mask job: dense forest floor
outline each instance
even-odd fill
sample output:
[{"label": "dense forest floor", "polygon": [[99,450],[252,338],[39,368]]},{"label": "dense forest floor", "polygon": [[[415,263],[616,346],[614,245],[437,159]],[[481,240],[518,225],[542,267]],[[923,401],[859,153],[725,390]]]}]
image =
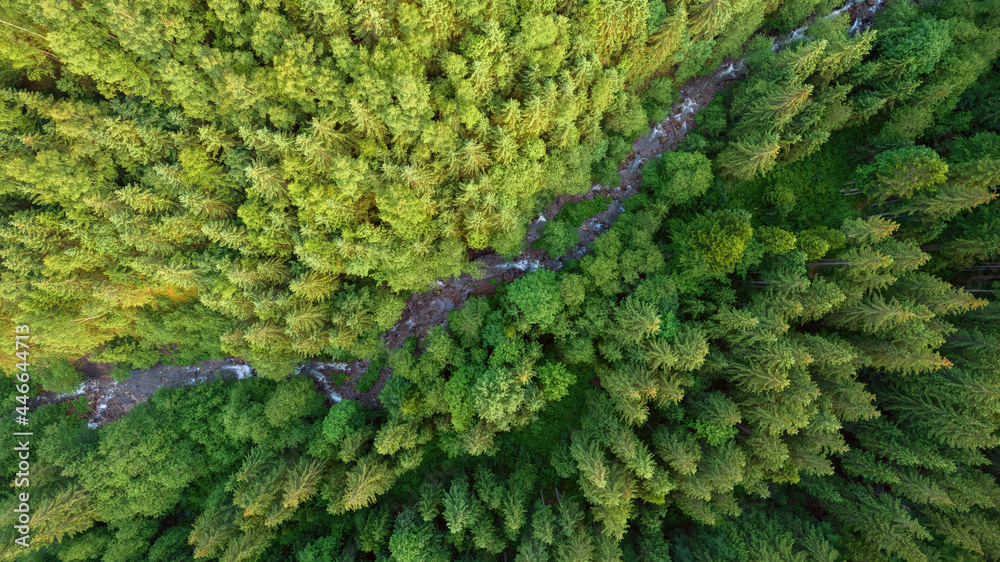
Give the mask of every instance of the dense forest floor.
[{"label": "dense forest floor", "polygon": [[[713,73],[693,78],[682,86],[669,114],[632,143],[632,150],[619,165],[620,186],[613,188],[596,183],[584,194],[559,196],[529,225],[521,253],[513,257],[506,257],[489,250],[471,256],[481,271],[476,277],[468,274],[434,282],[425,292],[411,294],[395,326],[381,336],[388,349],[397,349],[410,337],[425,336],[433,326],[446,325],[448,313],[463,306],[470,296],[491,296],[499,284],[511,282],[536,269],[560,270],[565,260],[578,259],[590,251],[588,247],[602,232],[607,230],[623,210],[622,201],[638,192],[641,184],[640,165],[673,149],[696,126],[695,115],[730,83],[742,76],[743,61],[726,59]],[[222,378],[255,376],[252,368],[241,358],[229,357],[223,360],[206,360],[194,365],[157,365],[149,369],[135,369],[127,381],[118,382],[109,375],[115,364],[93,363],[82,357],[76,367],[87,377],[75,393],[61,394],[44,391],[36,398],[34,407],[84,397],[88,405],[87,419],[92,427],[120,418],[136,405],[149,399],[159,388],[192,385]],[[382,367],[376,381],[363,393],[356,388],[372,362],[367,359],[335,364],[312,359],[301,366],[298,371],[312,377],[321,393],[328,397],[329,404],[346,398],[356,400],[367,407],[380,408],[379,396],[392,371],[388,366]],[[578,230],[579,243],[560,258],[552,258],[543,250],[531,247],[541,236],[546,222],[556,216],[565,205],[593,199],[599,196],[612,198],[607,208],[585,220]],[[884,0],[850,0],[826,17],[848,11],[853,22],[852,31],[867,29],[875,12],[883,5]],[[793,30],[788,37],[777,39],[776,46],[802,33],[804,26]]]}]

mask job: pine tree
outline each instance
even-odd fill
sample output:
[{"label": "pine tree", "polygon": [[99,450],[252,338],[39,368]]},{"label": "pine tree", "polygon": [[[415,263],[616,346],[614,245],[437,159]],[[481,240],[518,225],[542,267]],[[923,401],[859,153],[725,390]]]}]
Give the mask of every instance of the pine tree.
[{"label": "pine tree", "polygon": [[89,505],[88,496],[85,490],[72,484],[48,492],[37,504],[32,506],[31,521],[33,529],[30,544],[33,549],[38,549],[55,542],[69,539],[93,526],[95,517]]},{"label": "pine tree", "polygon": [[395,476],[386,463],[371,453],[357,460],[354,466],[350,468],[346,474],[343,484],[342,493],[336,493],[335,501],[330,504],[329,509],[332,513],[340,513],[356,510],[373,504],[379,495],[387,491],[395,481]]},{"label": "pine tree", "polygon": [[188,539],[188,543],[194,546],[194,557],[199,558],[208,558],[217,556],[223,552],[231,539],[235,537],[237,531],[234,525],[236,513],[231,504],[227,505],[223,502],[216,502],[211,505],[196,518],[191,532]]},{"label": "pine tree", "polygon": [[662,427],[654,435],[653,440],[657,453],[664,461],[669,463],[673,470],[682,475],[691,475],[695,473],[702,454],[701,448],[695,439],[693,434],[678,434],[670,431],[666,427]]},{"label": "pine tree", "polygon": [[732,16],[732,10],[731,3],[726,0],[706,0],[693,5],[689,11],[689,29],[696,38],[707,38],[716,35],[719,30],[723,29],[726,24]]},{"label": "pine tree", "polygon": [[433,521],[440,513],[442,508],[441,504],[444,496],[444,486],[438,481],[425,480],[420,489],[420,499],[418,506],[422,519],[428,522]]},{"label": "pine tree", "polygon": [[762,174],[772,167],[777,158],[781,148],[778,134],[758,134],[730,145],[718,158],[719,165],[730,174],[740,179],[749,179]]},{"label": "pine tree", "polygon": [[[651,49],[650,58],[652,62],[651,66],[658,67],[670,60],[681,45],[688,18],[686,4],[679,3],[674,5],[672,13],[664,19],[657,30],[650,34],[647,46]],[[651,4],[650,10],[654,9]]]},{"label": "pine tree", "polygon": [[884,288],[896,280],[887,270],[892,264],[892,258],[884,253],[870,246],[865,245],[850,248],[840,254],[835,261],[829,261],[806,265],[823,266],[845,266],[839,276],[842,280],[839,284],[847,295],[857,294],[858,290],[869,291]]},{"label": "pine tree", "polygon": [[919,214],[933,220],[948,220],[963,211],[993,201],[998,195],[981,188],[969,188],[945,186],[937,190],[933,196],[917,196],[908,201],[900,210],[909,215]]},{"label": "pine tree", "polygon": [[473,523],[481,517],[482,508],[478,502],[472,495],[467,480],[463,478],[455,478],[444,496],[443,503],[444,507],[443,516],[448,526],[449,531],[454,534],[462,532],[467,529],[471,529]]},{"label": "pine tree", "polygon": [[307,501],[316,493],[319,481],[323,473],[325,462],[303,456],[299,459],[294,467],[287,473],[282,504],[287,507],[294,508]]},{"label": "pine tree", "polygon": [[582,477],[592,486],[596,488],[604,488],[607,484],[609,470],[599,444],[595,442],[587,442],[581,435],[581,439],[573,439],[570,451],[576,461]]},{"label": "pine tree", "polygon": [[249,455],[240,471],[235,476],[229,487],[233,492],[233,504],[243,509],[243,516],[260,516],[265,515],[280,494],[283,480],[287,469],[284,465],[272,457],[268,458],[262,450],[258,449]]},{"label": "pine tree", "polygon": [[425,560],[432,561],[448,561],[448,555],[441,543],[441,538],[439,533],[433,525],[419,520],[415,509],[411,506],[396,517],[393,533],[389,539],[389,549],[394,559],[405,561]]},{"label": "pine tree", "polygon": [[244,532],[230,542],[224,553],[218,558],[222,561],[229,562],[237,562],[254,559],[260,556],[266,549],[273,537],[272,533],[258,532]]},{"label": "pine tree", "polygon": [[841,228],[844,234],[855,243],[860,245],[874,243],[892,235],[899,228],[899,224],[890,220],[876,216],[863,219],[846,220]]},{"label": "pine tree", "polygon": [[926,147],[915,147],[881,152],[872,164],[862,167],[858,170],[864,190],[874,202],[880,203],[892,197],[910,198],[916,193],[935,189],[935,186],[945,181],[948,167],[936,152]]},{"label": "pine tree", "polygon": [[575,499],[568,497],[559,502],[557,519],[559,523],[560,533],[558,538],[553,546],[555,560],[559,562],[580,561],[592,561],[595,553],[595,547],[593,539],[584,522],[584,513]]},{"label": "pine tree", "polygon": [[931,318],[933,314],[928,311],[921,316],[911,308],[893,300],[888,302],[879,296],[872,296],[855,306],[845,307],[828,317],[828,321],[833,325],[873,334],[877,334],[915,320],[926,320]]}]

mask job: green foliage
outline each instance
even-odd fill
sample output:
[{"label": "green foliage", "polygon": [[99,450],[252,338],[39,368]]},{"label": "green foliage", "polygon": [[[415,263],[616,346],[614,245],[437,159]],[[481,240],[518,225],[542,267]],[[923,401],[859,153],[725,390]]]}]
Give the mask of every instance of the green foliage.
[{"label": "green foliage", "polygon": [[417,519],[415,509],[409,509],[399,514],[396,518],[393,532],[389,540],[389,549],[394,559],[402,561],[411,561],[444,562],[450,559],[448,553],[443,547],[441,533],[428,523]]},{"label": "green foliage", "polygon": [[464,347],[471,347],[480,340],[483,323],[486,314],[491,310],[489,302],[485,299],[478,297],[472,297],[466,300],[464,307],[451,311],[448,316],[449,329],[457,336]]},{"label": "green foliage", "polygon": [[367,392],[377,382],[386,363],[386,357],[383,353],[373,359],[355,385],[355,389],[359,392]]},{"label": "green foliage", "polygon": [[711,272],[719,273],[731,271],[742,258],[753,234],[748,214],[721,211],[702,217],[688,225],[687,234],[697,259],[704,261]]},{"label": "green foliage", "polygon": [[854,109],[845,102],[854,86],[848,83],[841,83],[837,80],[857,66],[871,49],[877,34],[870,32],[860,33],[851,38],[843,24],[820,21],[809,29],[810,40],[794,42],[774,56],[772,40],[760,36],[751,42],[747,63],[758,68],[735,91],[729,110],[729,120],[734,124],[727,134],[729,143],[718,155],[716,166],[722,173],[743,180],[748,180],[768,172],[780,161],[793,162],[812,154],[826,142],[832,132],[848,124]]},{"label": "green foliage", "polygon": [[924,146],[918,146],[881,152],[871,164],[858,168],[860,181],[866,194],[876,202],[881,202],[891,197],[911,198],[914,194],[933,190],[947,179],[948,166],[934,150]]},{"label": "green foliage", "polygon": [[65,359],[53,361],[50,364],[35,370],[32,378],[39,382],[45,390],[57,393],[69,393],[74,391],[80,386],[83,376],[72,363]]},{"label": "green foliage", "polygon": [[122,382],[128,379],[132,376],[132,369],[125,364],[118,364],[109,372],[109,376],[113,379],[118,382]]},{"label": "green foliage", "polygon": [[563,257],[568,251],[572,247],[579,243],[579,236],[577,232],[577,228],[567,221],[551,221],[546,227],[542,238],[536,243],[536,247],[546,251],[551,256],[556,258]]},{"label": "green foliage", "polygon": [[755,234],[756,238],[764,245],[768,254],[775,255],[783,255],[795,249],[798,241],[796,235],[790,232],[777,227],[760,226],[756,229]]},{"label": "green foliage", "polygon": [[[993,116],[999,12],[991,2],[887,3],[874,16],[874,29],[852,34],[847,16],[820,17],[793,39],[751,39],[745,58],[748,76],[714,98],[695,137],[643,167],[644,187],[582,258],[499,285],[495,297],[470,299],[421,337],[386,351],[381,334],[394,324],[409,291],[464,269],[470,247],[517,253],[527,220],[557,194],[583,193],[592,174],[616,183],[622,158],[684,78],[738,50],[760,24],[789,28],[830,1],[657,3],[617,0],[597,3],[354,3],[56,6],[15,2],[4,18],[0,104],[1,317],[8,324],[31,323],[33,379],[58,385],[40,366],[85,353],[130,367],[239,354],[264,376],[161,390],[120,419],[91,430],[79,402],[31,409],[32,547],[16,547],[14,525],[0,527],[0,560],[474,560],[842,560],[975,560],[1000,558],[1000,491],[995,480],[1000,427],[1000,313],[993,301],[1000,230],[995,193],[1000,146]],[[310,379],[291,375],[303,357],[375,357],[357,390],[389,368],[377,409],[346,399],[328,407]],[[612,202],[598,197],[563,207],[540,243],[554,254],[566,251],[580,223]],[[7,415],[0,447],[17,451],[16,421]],[[9,454],[0,466],[10,482],[18,478],[19,458]],[[16,485],[0,499],[5,514],[19,506]]]},{"label": "green foliage", "polygon": [[547,225],[540,240],[536,243],[536,247],[545,250],[553,257],[563,257],[571,247],[579,243],[578,229],[583,221],[606,209],[612,198],[604,196],[597,196],[591,199],[563,205],[560,211]]},{"label": "green foliage", "polygon": [[736,435],[737,431],[735,424],[742,420],[738,407],[727,397],[720,393],[710,393],[705,401],[698,412],[698,417],[694,420],[693,427],[698,437],[703,439],[711,446],[718,446],[731,439]]},{"label": "green foliage", "polygon": [[570,224],[578,226],[586,219],[602,211],[606,210],[612,201],[612,197],[598,195],[591,199],[587,199],[574,203],[568,203],[564,205],[554,219],[556,221],[564,221]]},{"label": "green foliage", "polygon": [[828,254],[829,252],[836,251],[844,247],[846,240],[846,236],[839,231],[825,226],[819,226],[798,233],[796,240],[798,249],[805,253],[809,261],[816,261]]},{"label": "green foliage", "polygon": [[680,152],[666,152],[659,158],[644,165],[642,169],[643,177],[643,186],[651,191],[656,198],[673,206],[681,205],[689,200],[704,195],[710,186],[712,178],[710,162],[702,153]]},{"label": "green foliage", "polygon": [[286,381],[281,381],[264,406],[264,411],[266,422],[275,427],[282,427],[288,425],[294,418],[315,415],[320,411],[322,402],[313,387],[313,382],[309,377],[298,376]]},{"label": "green foliage", "polygon": [[97,517],[110,522],[127,522],[138,516],[153,517],[162,516],[180,500],[183,490],[205,470],[190,442],[179,441],[177,434],[155,419],[152,407],[137,407],[119,424],[113,425],[101,434],[96,448],[66,472],[71,476],[76,476],[84,488],[91,491],[94,512]]},{"label": "green foliage", "polygon": [[561,297],[560,288],[554,271],[542,269],[538,269],[511,283],[507,289],[506,298],[516,309],[520,316],[527,322],[545,329],[551,326],[564,306]]},{"label": "green foliage", "polygon": [[[527,220],[556,195],[584,193],[592,177],[617,185],[617,165],[677,91],[671,76],[690,26],[683,9],[628,0],[608,4],[511,6],[319,4],[297,6],[224,4],[63,7],[16,2],[5,12],[3,59],[0,231],[6,250],[2,274],[12,290],[2,295],[4,318],[37,326],[47,356],[83,356],[145,368],[159,361],[181,364],[233,355],[249,359],[262,376],[280,380],[297,360],[331,354],[367,358],[379,351],[378,333],[392,326],[410,293],[433,280],[471,271],[468,249],[491,248],[505,255],[519,251]],[[543,244],[556,255],[572,238],[566,225],[553,225]],[[728,28],[720,22],[698,32],[700,52]],[[594,214],[593,203],[581,203],[570,224]]]},{"label": "green foliage", "polygon": [[568,394],[568,388],[576,379],[575,375],[568,370],[563,363],[547,363],[537,368],[537,373],[541,388],[546,400],[551,402],[555,402]]}]

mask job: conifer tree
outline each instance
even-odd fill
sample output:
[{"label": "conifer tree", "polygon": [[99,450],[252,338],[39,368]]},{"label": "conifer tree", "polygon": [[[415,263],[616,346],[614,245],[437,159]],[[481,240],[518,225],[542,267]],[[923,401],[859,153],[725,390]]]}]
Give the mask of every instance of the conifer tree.
[{"label": "conifer tree", "polygon": [[449,530],[453,534],[462,532],[466,529],[470,529],[472,525],[480,516],[482,508],[478,502],[472,495],[467,480],[457,477],[451,484],[444,496],[443,503],[444,508],[443,515]]},{"label": "conifer tree", "polygon": [[377,496],[385,492],[395,481],[396,477],[385,461],[380,459],[375,454],[369,454],[357,460],[353,467],[346,472],[343,482],[331,481],[327,496],[333,498],[328,509],[333,513],[340,513],[350,510],[354,510],[371,505],[376,501]]},{"label": "conifer tree", "polygon": [[229,541],[234,538],[237,531],[233,525],[236,513],[232,506],[221,502],[216,502],[198,516],[189,535],[188,541],[194,548],[194,556],[200,558],[208,558],[217,556],[222,553]]}]

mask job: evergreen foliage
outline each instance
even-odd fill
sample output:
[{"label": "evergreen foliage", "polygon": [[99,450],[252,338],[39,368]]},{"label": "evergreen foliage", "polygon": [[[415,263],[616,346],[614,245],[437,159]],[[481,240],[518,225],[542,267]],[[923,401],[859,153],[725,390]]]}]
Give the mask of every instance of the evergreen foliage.
[{"label": "evergreen foliage", "polygon": [[[393,325],[408,294],[439,278],[471,270],[467,250],[489,248],[506,255],[520,251],[526,220],[554,195],[586,192],[604,154],[620,159],[650,122],[642,102],[671,103],[676,62],[690,49],[710,47],[713,38],[730,32],[726,18],[708,24],[654,2],[632,0],[608,3],[473,6],[459,3],[142,3],[83,6],[16,1],[3,13],[2,157],[2,236],[5,320],[39,326],[41,351],[54,358],[69,355],[148,367],[163,359],[160,346],[175,346],[179,363],[234,354],[251,359],[258,373],[281,379],[296,360],[323,355],[370,357],[377,352],[377,334]],[[563,225],[547,236],[549,251],[559,254],[572,237]],[[656,75],[659,87],[647,92],[645,85]]]},{"label": "evergreen foliage", "polygon": [[[0,106],[3,321],[30,324],[40,352],[31,378],[48,391],[73,390],[81,379],[69,359],[118,361],[118,375],[162,360],[161,345],[179,362],[239,353],[266,376],[161,390],[119,420],[91,429],[69,401],[31,411],[31,547],[14,544],[18,486],[1,496],[0,560],[726,560],[992,560],[1000,557],[1000,314],[995,293],[1000,239],[997,65],[1000,13],[990,1],[887,2],[869,30],[852,34],[845,16],[823,18],[778,46],[763,34],[749,41],[746,77],[715,99],[691,138],[643,167],[642,190],[579,260],[566,260],[559,271],[539,269],[450,311],[447,323],[386,352],[381,336],[403,309],[406,293],[464,268],[470,247],[516,253],[528,219],[556,194],[583,192],[590,177],[613,172],[648,120],[647,105],[679,80],[734,52],[759,26],[788,27],[829,2],[658,2],[615,0],[573,3],[100,3],[91,5],[15,2],[4,12]],[[319,355],[374,357],[358,391],[386,367],[391,371],[374,409],[348,398],[329,406],[308,377],[290,376],[300,358]],[[548,224],[540,246],[556,256],[578,241],[576,228],[611,202],[596,198],[567,206]],[[16,451],[15,420],[5,416],[0,446]],[[20,469],[12,454],[0,466],[10,482]]]}]

